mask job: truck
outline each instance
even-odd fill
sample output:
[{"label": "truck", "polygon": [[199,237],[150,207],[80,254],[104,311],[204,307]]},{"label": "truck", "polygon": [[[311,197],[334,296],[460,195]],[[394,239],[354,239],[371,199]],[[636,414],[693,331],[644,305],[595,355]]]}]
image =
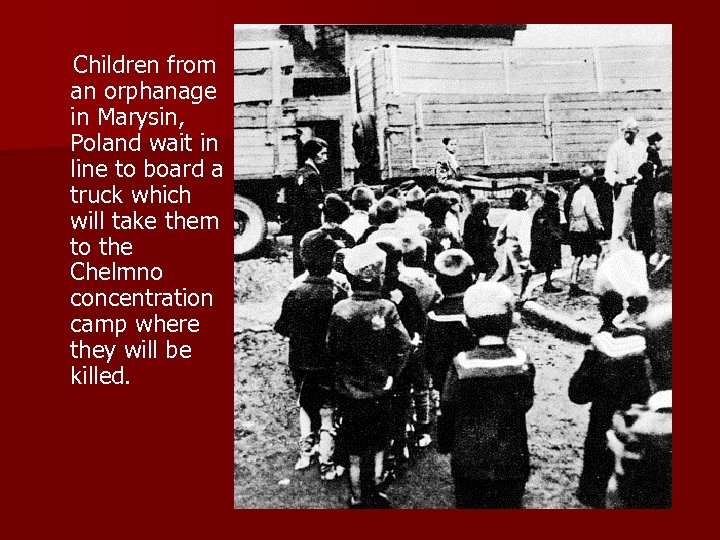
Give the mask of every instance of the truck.
[{"label": "truck", "polygon": [[302,59],[295,58],[290,41],[235,42],[235,174],[236,258],[250,255],[266,237],[269,220],[277,233],[280,222],[291,219],[284,197],[298,167],[298,148],[309,136],[319,136],[329,141],[328,188],[343,191],[358,183],[384,184],[431,178],[443,151],[442,138],[457,138],[464,187],[491,191],[501,189],[520,178],[552,183],[576,176],[578,167],[589,164],[602,174],[608,145],[619,136],[619,124],[630,115],[641,123],[641,138],[657,131],[663,135],[663,162],[672,165],[671,46],[516,49],[506,37],[493,37],[493,43],[465,37],[449,40],[410,39],[397,31],[392,34],[349,27],[322,25],[315,36],[341,36],[316,43],[315,58],[322,58],[322,46],[342,44],[342,65],[331,64],[330,73],[308,73]]}]

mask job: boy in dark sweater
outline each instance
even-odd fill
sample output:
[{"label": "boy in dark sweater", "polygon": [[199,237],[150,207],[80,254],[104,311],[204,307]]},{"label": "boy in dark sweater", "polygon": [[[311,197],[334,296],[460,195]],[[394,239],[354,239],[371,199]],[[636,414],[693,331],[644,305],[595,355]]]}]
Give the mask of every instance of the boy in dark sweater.
[{"label": "boy in dark sweater", "polygon": [[467,253],[459,249],[449,249],[436,256],[434,267],[437,282],[443,294],[443,298],[429,309],[425,339],[425,350],[427,364],[431,374],[433,387],[437,391],[442,391],[446,375],[454,357],[460,352],[472,348],[476,342],[467,326],[463,305],[463,297],[466,290],[474,283],[473,262]]},{"label": "boy in dark sweater", "polygon": [[301,470],[310,466],[316,443],[319,437],[319,457],[321,478],[328,480],[334,479],[336,473],[333,461],[334,434],[333,423],[333,406],[331,390],[333,373],[333,358],[327,354],[325,341],[328,323],[334,304],[348,296],[328,276],[332,267],[333,258],[338,246],[334,240],[327,235],[326,231],[319,229],[306,234],[300,245],[301,255],[309,274],[306,280],[289,291],[283,302],[281,314],[274,330],[290,339],[289,364],[295,387],[299,394],[300,455],[294,469]]},{"label": "boy in dark sweater", "polygon": [[341,440],[349,455],[351,496],[349,507],[388,507],[387,497],[377,488],[382,480],[384,451],[389,441],[391,411],[390,390],[405,364],[411,348],[410,338],[398,315],[398,311],[394,303],[380,297],[384,276],[386,253],[373,244],[365,243],[348,251],[344,264],[351,275],[352,297],[339,302],[333,309],[328,327],[327,344],[330,357],[336,366],[334,387],[339,403],[342,421]]},{"label": "boy in dark sweater", "polygon": [[451,470],[455,485],[456,507],[461,508],[520,508],[530,469],[525,414],[533,405],[535,368],[522,350],[510,348],[506,342],[512,325],[514,297],[506,285],[494,282],[481,282],[469,288],[465,294],[463,302],[468,324],[476,338],[475,348],[456,355],[448,374],[441,400],[443,414],[438,420],[438,445],[440,452],[451,452]]}]

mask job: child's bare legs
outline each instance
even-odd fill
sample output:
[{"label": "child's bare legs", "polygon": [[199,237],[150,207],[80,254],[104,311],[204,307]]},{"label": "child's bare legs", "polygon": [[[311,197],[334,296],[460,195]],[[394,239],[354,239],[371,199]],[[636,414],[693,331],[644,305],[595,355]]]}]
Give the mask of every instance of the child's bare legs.
[{"label": "child's bare legs", "polygon": [[320,472],[323,479],[328,480],[334,480],[336,473],[334,463],[334,443],[335,433],[333,425],[333,407],[325,406],[320,409],[320,421],[321,423],[319,441],[319,450]]},{"label": "child's bare legs", "polygon": [[295,466],[295,470],[301,470],[310,466],[313,453],[314,439],[312,431],[312,424],[310,416],[306,410],[302,407],[300,407],[299,417],[300,435],[300,439],[299,443],[300,447],[300,456]]},{"label": "child's bare legs", "polygon": [[382,481],[383,474],[383,470],[384,450],[375,453],[374,458],[374,474],[375,486],[379,485]]},{"label": "child's bare legs", "polygon": [[362,500],[361,483],[361,456],[351,455],[349,457],[349,473],[351,496],[352,500],[351,503],[359,504]]},{"label": "child's bare legs", "polygon": [[570,288],[569,293],[572,295],[578,295],[583,294],[578,284],[580,268],[583,258],[582,254],[574,259],[571,271],[570,280]]}]

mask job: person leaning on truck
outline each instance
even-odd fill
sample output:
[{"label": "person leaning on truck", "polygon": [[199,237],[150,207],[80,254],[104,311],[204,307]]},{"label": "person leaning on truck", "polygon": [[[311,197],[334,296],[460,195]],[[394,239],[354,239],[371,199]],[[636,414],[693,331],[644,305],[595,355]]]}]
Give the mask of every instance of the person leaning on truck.
[{"label": "person leaning on truck", "polygon": [[639,129],[638,122],[633,118],[627,118],[621,126],[622,136],[609,147],[605,171],[605,178],[615,191],[615,200],[610,243],[610,250],[613,251],[621,247],[630,245],[632,233],[632,228],[630,212],[635,180],[639,178],[638,168],[646,161],[647,153],[647,148],[636,139]]},{"label": "person leaning on truck", "polygon": [[322,222],[321,218],[323,201],[325,195],[319,168],[327,161],[327,144],[323,139],[313,138],[305,142],[302,149],[302,156],[305,160],[303,165],[296,174],[293,187],[292,229],[293,239],[293,267],[294,277],[303,274],[304,266],[300,256],[300,241],[307,232],[319,228]]}]

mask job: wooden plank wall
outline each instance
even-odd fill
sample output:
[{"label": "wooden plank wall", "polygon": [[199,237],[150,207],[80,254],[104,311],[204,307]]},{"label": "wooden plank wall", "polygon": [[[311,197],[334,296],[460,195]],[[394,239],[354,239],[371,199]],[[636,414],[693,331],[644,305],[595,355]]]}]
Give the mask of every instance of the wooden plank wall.
[{"label": "wooden plank wall", "polygon": [[657,130],[664,136],[662,156],[669,165],[672,159],[672,93],[648,91],[631,93],[583,93],[539,95],[417,94],[404,94],[388,97],[395,101],[386,106],[388,132],[395,134],[389,137],[393,177],[408,174],[432,174],[437,161],[444,158],[442,139],[448,136],[459,140],[458,160],[468,173],[481,174],[489,168],[513,170],[551,168],[551,164],[567,164],[590,163],[597,167],[605,162],[608,145],[619,136],[618,125],[629,116],[634,116],[641,125],[640,138],[644,146],[646,136]]},{"label": "wooden plank wall", "polygon": [[267,101],[273,101],[273,47],[277,49],[279,67],[281,71],[279,100],[286,99],[292,96],[293,88],[292,69],[294,65],[294,60],[292,46],[263,46],[259,45],[255,48],[243,48],[251,46],[243,45],[236,45],[234,52],[234,103],[243,103]]},{"label": "wooden plank wall", "polygon": [[234,171],[236,179],[270,178],[276,175],[290,176],[297,170],[296,121],[295,111],[290,107],[277,107],[264,104],[257,105],[236,105],[234,115],[235,134],[234,139]]},{"label": "wooden plank wall", "polygon": [[625,91],[651,89],[671,91],[671,46],[543,49],[518,49],[511,47],[480,49],[429,48],[397,45],[397,68],[400,78],[399,91],[417,93],[544,94],[548,93]]}]

